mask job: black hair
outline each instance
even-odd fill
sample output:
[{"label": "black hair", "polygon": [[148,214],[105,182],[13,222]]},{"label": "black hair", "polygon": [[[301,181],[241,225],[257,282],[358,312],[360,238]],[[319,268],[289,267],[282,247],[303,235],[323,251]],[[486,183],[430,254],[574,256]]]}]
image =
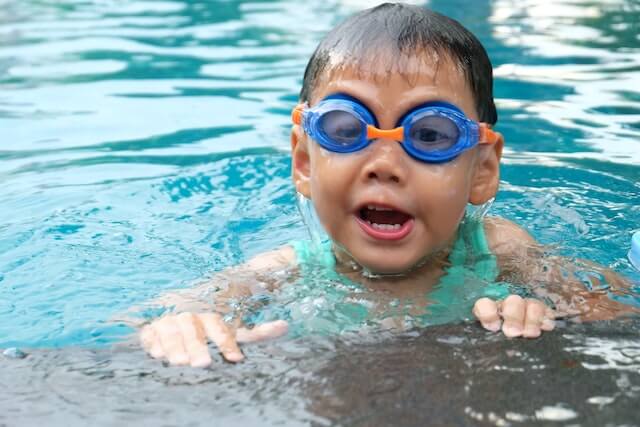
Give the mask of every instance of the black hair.
[{"label": "black hair", "polygon": [[383,66],[389,67],[403,57],[432,53],[446,56],[462,70],[473,94],[476,108],[480,121],[492,124],[497,123],[497,114],[493,98],[493,84],[492,65],[484,48],[478,39],[457,21],[423,7],[397,3],[387,3],[362,11],[352,16],[331,31],[319,44],[306,67],[300,98],[302,102],[308,102],[319,79],[325,73],[347,65],[355,65],[362,68],[367,60],[378,67]]}]

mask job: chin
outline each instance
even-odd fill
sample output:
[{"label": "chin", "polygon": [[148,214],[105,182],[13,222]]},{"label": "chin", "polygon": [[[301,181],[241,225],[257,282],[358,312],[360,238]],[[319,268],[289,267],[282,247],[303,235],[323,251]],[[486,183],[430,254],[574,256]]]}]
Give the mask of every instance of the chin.
[{"label": "chin", "polygon": [[402,275],[411,271],[417,266],[422,264],[424,258],[420,256],[414,248],[385,248],[380,246],[376,247],[369,244],[361,246],[359,245],[341,245],[337,240],[332,239],[341,253],[353,262],[368,272],[374,275]]}]

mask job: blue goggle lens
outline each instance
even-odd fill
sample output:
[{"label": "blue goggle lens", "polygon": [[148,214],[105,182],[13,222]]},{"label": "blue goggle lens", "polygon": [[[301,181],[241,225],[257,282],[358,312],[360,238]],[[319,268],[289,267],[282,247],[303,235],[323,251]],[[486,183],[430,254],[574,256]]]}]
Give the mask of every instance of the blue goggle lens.
[{"label": "blue goggle lens", "polygon": [[325,135],[337,146],[348,147],[357,144],[366,130],[365,124],[351,112],[339,110],[325,112],[321,117],[319,123],[320,128]]},{"label": "blue goggle lens", "polygon": [[[377,138],[392,138],[401,143],[405,151],[415,159],[430,163],[437,163],[449,161],[479,142],[479,125],[465,117],[461,110],[450,104],[443,102],[430,102],[417,107],[402,118],[396,129],[382,130],[377,128],[375,118],[365,106],[344,96],[335,95],[327,98],[301,116],[292,115],[294,123],[302,125],[305,131],[324,148],[330,151],[342,153],[354,152],[364,148]],[[301,110],[295,109],[298,115]]]},{"label": "blue goggle lens", "polygon": [[410,143],[417,149],[424,152],[447,151],[456,145],[460,137],[460,131],[456,123],[447,117],[431,115],[427,115],[416,120],[411,123],[408,134]]}]

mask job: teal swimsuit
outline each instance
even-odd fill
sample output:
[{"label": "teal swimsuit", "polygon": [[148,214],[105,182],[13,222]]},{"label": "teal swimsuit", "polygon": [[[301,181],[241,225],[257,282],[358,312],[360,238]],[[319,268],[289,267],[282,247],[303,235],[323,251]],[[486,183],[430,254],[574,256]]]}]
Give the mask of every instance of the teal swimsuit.
[{"label": "teal swimsuit", "polygon": [[[508,284],[496,282],[499,272],[495,255],[490,251],[482,222],[467,220],[460,224],[457,238],[449,255],[450,266],[445,269],[445,274],[428,294],[430,319],[427,323],[444,323],[468,317],[470,313],[470,303],[482,297],[501,299],[509,294]],[[319,268],[325,278],[333,282],[353,283],[335,271],[335,258],[332,251],[332,241],[323,242],[316,250],[310,241],[297,241],[292,243],[302,275],[313,274],[316,278]]]}]

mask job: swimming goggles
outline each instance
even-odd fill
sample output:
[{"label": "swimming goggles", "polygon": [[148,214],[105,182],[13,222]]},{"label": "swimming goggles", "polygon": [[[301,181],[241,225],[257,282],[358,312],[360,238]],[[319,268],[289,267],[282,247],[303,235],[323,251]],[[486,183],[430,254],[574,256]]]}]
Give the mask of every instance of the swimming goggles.
[{"label": "swimming goggles", "polygon": [[385,138],[398,141],[409,155],[417,160],[429,163],[439,163],[451,160],[477,144],[494,144],[500,137],[485,123],[478,123],[467,118],[459,108],[446,102],[430,102],[419,106],[406,113],[398,122],[398,127],[388,130],[379,129],[375,118],[368,108],[356,99],[345,94],[336,94],[325,98],[315,106],[310,108],[303,104],[296,106],[292,114],[293,123],[301,125],[306,133],[322,147],[335,153],[350,153],[366,148],[374,139]]}]

